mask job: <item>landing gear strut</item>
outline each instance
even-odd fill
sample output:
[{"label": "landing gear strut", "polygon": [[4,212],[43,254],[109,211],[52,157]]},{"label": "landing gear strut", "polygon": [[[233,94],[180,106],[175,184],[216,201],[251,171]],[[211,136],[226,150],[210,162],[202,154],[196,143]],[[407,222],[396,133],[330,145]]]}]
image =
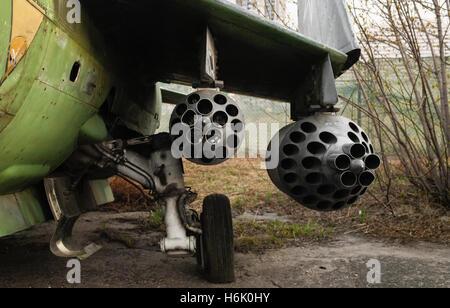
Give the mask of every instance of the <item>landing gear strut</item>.
[{"label": "landing gear strut", "polygon": [[169,134],[166,133],[122,142],[108,142],[96,147],[101,154],[114,163],[115,172],[119,175],[129,178],[139,183],[144,187],[152,191],[153,196],[163,208],[165,222],[167,231],[166,237],[161,240],[160,245],[162,251],[171,256],[194,255],[196,250],[196,237],[190,234],[201,234],[200,224],[192,219],[192,212],[189,208],[190,203],[197,197],[186,188],[184,182],[182,161],[173,157],[171,153],[172,142]]},{"label": "landing gear strut", "polygon": [[[171,152],[172,140],[169,134],[162,134],[129,140],[116,140],[85,148],[82,155],[84,163],[88,155],[89,167],[84,169],[110,170],[114,174],[133,180],[152,192],[152,197],[162,206],[167,233],[160,243],[161,250],[170,256],[190,256],[197,255],[208,280],[215,282],[230,282],[234,280],[233,254],[233,233],[230,204],[228,198],[222,195],[216,195],[208,196],[204,201],[203,212],[200,220],[198,214],[189,206],[198,196],[186,187],[184,183],[182,160],[173,157]],[[74,245],[71,239],[72,229],[77,219],[82,214],[73,190],[73,181],[66,177],[59,178],[54,176],[45,180],[48,200],[52,206],[53,213],[58,223],[57,230],[52,240],[51,249],[55,255],[69,257],[80,257],[86,255],[93,250],[91,246],[81,249]]]}]

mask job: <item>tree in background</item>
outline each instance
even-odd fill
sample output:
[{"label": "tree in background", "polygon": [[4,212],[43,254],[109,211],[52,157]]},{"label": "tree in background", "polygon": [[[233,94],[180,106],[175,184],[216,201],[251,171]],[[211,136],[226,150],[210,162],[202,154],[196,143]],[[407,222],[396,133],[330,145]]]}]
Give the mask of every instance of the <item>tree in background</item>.
[{"label": "tree in background", "polygon": [[[450,137],[450,123],[448,93],[448,66],[450,19],[449,0],[350,0],[350,11],[357,27],[361,47],[363,52],[361,63],[352,70],[365,100],[365,104],[359,104],[347,98],[342,98],[369,116],[372,122],[372,135],[377,137],[384,164],[380,178],[380,185],[385,185],[387,204],[393,180],[399,176],[405,177],[421,191],[427,193],[440,203],[450,207],[449,169]],[[401,168],[393,169],[397,164]]]}]

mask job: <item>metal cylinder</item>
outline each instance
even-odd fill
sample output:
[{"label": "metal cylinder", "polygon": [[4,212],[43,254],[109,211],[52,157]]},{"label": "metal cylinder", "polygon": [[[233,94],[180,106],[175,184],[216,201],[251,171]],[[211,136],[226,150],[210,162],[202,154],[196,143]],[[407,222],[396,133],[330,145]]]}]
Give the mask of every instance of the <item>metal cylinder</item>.
[{"label": "metal cylinder", "polygon": [[329,164],[333,169],[340,170],[346,170],[350,168],[351,164],[351,160],[349,156],[345,154],[331,154],[333,155],[329,155],[327,159]]},{"label": "metal cylinder", "polygon": [[195,163],[203,165],[216,165],[225,161],[236,153],[243,141],[245,132],[244,129],[244,117],[242,112],[238,107],[236,102],[228,95],[212,89],[204,89],[195,92],[187,96],[186,100],[175,107],[170,120],[170,132],[175,139],[179,139],[172,151],[179,152],[177,156],[182,156]]},{"label": "metal cylinder", "polygon": [[274,137],[269,145],[267,159],[273,160],[276,156],[279,162],[270,168],[268,163],[268,173],[275,185],[282,191],[301,204],[315,210],[324,211],[338,210],[356,202],[360,195],[364,194],[375,179],[373,171],[379,167],[381,162],[378,156],[374,154],[374,149],[366,133],[356,124],[352,121],[343,117],[332,114],[319,113],[285,127]]}]

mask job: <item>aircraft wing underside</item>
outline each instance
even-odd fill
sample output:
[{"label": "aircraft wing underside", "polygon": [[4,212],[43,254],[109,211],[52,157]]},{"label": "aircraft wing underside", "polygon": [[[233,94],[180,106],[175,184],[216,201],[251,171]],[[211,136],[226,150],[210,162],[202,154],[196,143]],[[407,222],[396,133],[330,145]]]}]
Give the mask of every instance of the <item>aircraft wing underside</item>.
[{"label": "aircraft wing underside", "polygon": [[223,0],[168,0],[160,1],[130,0],[100,0],[96,1],[81,1],[99,31],[103,33],[110,49],[116,51],[116,61],[122,62],[120,66],[128,69],[122,74],[128,74],[151,81],[177,82],[193,84],[199,83],[202,41],[207,26],[213,35],[217,53],[218,80],[224,81],[224,90],[227,91],[288,101],[310,71],[313,64],[320,62],[329,54],[335,78],[352,64],[346,54],[311,40],[293,31],[286,29],[246,11]]}]

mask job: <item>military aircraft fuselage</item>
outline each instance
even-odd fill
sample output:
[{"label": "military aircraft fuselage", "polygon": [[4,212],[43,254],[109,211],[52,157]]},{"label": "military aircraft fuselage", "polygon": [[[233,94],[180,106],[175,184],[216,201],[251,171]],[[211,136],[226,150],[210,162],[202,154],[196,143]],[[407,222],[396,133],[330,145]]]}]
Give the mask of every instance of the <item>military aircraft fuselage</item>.
[{"label": "military aircraft fuselage", "polygon": [[[98,114],[101,107],[106,102],[110,108],[117,100],[126,100],[133,106],[133,101],[124,90],[126,82],[122,81],[118,72],[114,68],[101,37],[84,13],[83,23],[69,23],[67,16],[72,8],[66,6],[66,1],[49,1],[6,0],[0,2],[0,195],[1,211],[9,214],[0,215],[0,236],[12,233],[44,220],[45,216],[41,208],[37,184],[60,165],[81,145],[96,143],[106,140],[108,132],[104,122]],[[153,92],[149,90],[146,101],[147,107],[145,133],[152,134],[158,125],[158,111],[160,101],[152,98]]]}]

